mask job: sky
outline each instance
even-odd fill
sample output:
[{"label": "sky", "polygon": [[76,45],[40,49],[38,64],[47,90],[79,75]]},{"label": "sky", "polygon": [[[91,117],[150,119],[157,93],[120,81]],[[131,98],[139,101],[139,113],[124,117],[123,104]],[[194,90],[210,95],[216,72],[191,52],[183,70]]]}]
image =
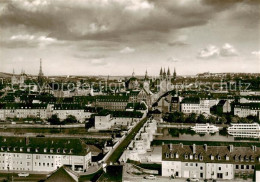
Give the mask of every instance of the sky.
[{"label": "sky", "polygon": [[147,69],[149,75],[158,75],[161,67],[166,69],[170,68],[171,74],[175,67],[178,75],[192,75],[204,72],[237,72],[260,73],[260,0],[255,0],[0,0],[0,72],[11,72],[20,73],[22,69],[29,74],[38,74],[40,61],[42,59],[44,75],[131,75],[133,71],[138,75],[143,75]]}]

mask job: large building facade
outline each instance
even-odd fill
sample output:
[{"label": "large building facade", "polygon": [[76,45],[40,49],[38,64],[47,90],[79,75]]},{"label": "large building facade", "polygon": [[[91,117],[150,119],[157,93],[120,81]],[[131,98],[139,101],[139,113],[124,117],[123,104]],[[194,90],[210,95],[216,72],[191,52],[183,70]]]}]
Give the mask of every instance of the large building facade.
[{"label": "large building facade", "polygon": [[235,174],[240,172],[245,173],[253,173],[254,171],[255,165],[260,163],[260,150],[256,146],[248,147],[235,147],[232,145],[228,146],[217,146],[197,145],[193,144],[192,146],[180,144],[171,144],[167,145],[162,145],[162,176],[172,176],[182,178],[222,179],[230,180],[234,179]]},{"label": "large building facade", "polygon": [[35,171],[48,172],[53,171],[62,166],[66,166],[75,171],[86,171],[89,167],[91,163],[91,153],[89,149],[86,144],[82,141],[78,139],[69,139],[47,138],[38,138],[6,137],[0,137],[0,170],[17,171]]}]

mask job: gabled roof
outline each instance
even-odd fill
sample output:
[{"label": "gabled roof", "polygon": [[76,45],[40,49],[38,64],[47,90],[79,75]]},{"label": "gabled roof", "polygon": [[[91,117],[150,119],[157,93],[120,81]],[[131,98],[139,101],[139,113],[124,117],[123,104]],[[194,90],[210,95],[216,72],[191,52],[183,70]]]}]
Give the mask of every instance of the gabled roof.
[{"label": "gabled roof", "polygon": [[220,100],[218,104],[216,105],[220,106],[223,106],[227,101],[228,100]]},{"label": "gabled roof", "polygon": [[45,180],[43,181],[48,182],[78,182],[78,178],[80,178],[75,174],[71,172],[69,172],[67,168],[63,166],[61,167],[55,171]]},{"label": "gabled roof", "polygon": [[199,104],[200,102],[200,98],[196,97],[187,97],[189,98],[184,98],[182,101],[182,103],[195,104]]}]

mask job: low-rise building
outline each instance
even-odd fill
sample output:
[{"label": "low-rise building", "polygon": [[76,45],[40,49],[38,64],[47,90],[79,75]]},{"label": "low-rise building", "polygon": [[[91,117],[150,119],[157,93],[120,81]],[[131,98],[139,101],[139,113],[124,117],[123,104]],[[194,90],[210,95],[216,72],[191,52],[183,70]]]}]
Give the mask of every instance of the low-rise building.
[{"label": "low-rise building", "polygon": [[217,112],[220,113],[230,113],[231,111],[231,106],[229,101],[227,100],[220,100],[218,104],[217,105]]},{"label": "low-rise building", "polygon": [[260,96],[243,96],[245,97],[241,97],[239,100],[240,103],[260,103]]},{"label": "low-rise building", "polygon": [[178,144],[171,144],[167,145],[162,145],[162,176],[171,176],[184,178],[221,179],[231,180],[234,179],[235,173],[253,173],[255,165],[260,162],[260,150],[256,146],[248,147],[234,147],[233,145],[227,146],[219,146],[197,145],[193,144],[192,146],[188,145]]},{"label": "low-rise building", "polygon": [[246,117],[250,115],[257,116],[259,116],[260,119],[260,103],[241,103],[239,104],[235,104],[234,109],[234,115],[236,115],[240,117]]},{"label": "low-rise building", "polygon": [[45,138],[5,137],[0,137],[0,170],[21,171],[37,171],[46,172],[53,171],[58,168],[64,165],[75,171],[86,171],[89,167],[91,163],[91,153],[89,149],[84,142],[79,139],[55,138]]},{"label": "low-rise building", "polygon": [[187,97],[189,98],[184,98],[181,103],[181,111],[186,114],[196,113],[197,114],[210,114],[210,107],[211,103],[209,99],[201,99],[197,97]]},{"label": "low-rise building", "polygon": [[12,118],[17,117],[15,118],[20,118],[35,117],[45,119],[49,117],[51,110],[51,106],[47,104],[34,104],[16,103],[9,103],[5,104],[1,104],[0,107],[0,119]]},{"label": "low-rise building", "polygon": [[114,125],[114,121],[113,118],[112,118],[110,113],[108,111],[105,111],[101,112],[95,116],[95,129],[99,130],[103,130],[112,129],[110,128]]},{"label": "low-rise building", "polygon": [[97,96],[95,103],[95,107],[102,107],[103,109],[114,110],[125,110],[127,104],[129,100],[129,97],[127,96]]}]

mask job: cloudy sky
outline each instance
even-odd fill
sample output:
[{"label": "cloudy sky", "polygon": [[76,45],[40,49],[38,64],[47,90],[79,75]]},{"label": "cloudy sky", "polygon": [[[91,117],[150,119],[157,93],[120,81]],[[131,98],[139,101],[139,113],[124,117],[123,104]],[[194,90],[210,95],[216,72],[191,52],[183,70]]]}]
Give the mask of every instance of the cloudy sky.
[{"label": "cloudy sky", "polygon": [[46,75],[130,75],[134,68],[136,75],[142,75],[147,68],[149,75],[157,75],[161,67],[169,67],[172,71],[176,66],[177,74],[188,75],[209,71],[214,72],[260,72],[260,0],[150,0],[0,0],[0,72],[12,72],[13,67],[18,74],[22,69],[31,74],[37,74],[39,70],[39,59],[43,59],[43,70]]}]

